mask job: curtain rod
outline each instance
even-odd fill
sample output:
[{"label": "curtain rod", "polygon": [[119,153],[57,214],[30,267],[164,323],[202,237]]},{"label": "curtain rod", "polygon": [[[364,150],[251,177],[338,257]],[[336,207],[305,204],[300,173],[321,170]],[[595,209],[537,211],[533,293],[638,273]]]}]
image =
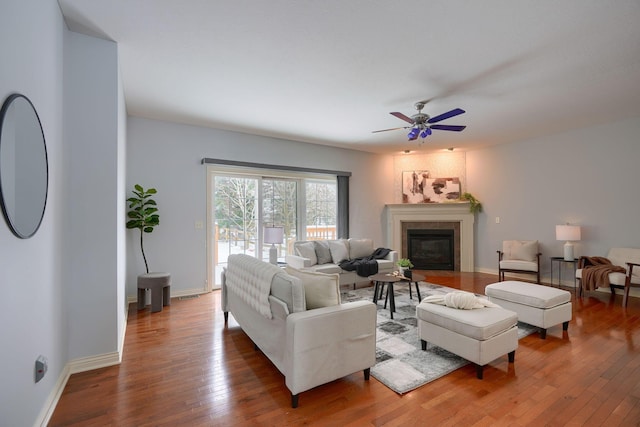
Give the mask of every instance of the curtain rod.
[{"label": "curtain rod", "polygon": [[314,173],[329,174],[339,176],[345,176],[349,177],[353,174],[350,172],[329,170],[290,166],[276,165],[229,160],[209,158],[203,158],[201,162],[203,164],[213,164],[233,166],[280,170],[300,172]]}]

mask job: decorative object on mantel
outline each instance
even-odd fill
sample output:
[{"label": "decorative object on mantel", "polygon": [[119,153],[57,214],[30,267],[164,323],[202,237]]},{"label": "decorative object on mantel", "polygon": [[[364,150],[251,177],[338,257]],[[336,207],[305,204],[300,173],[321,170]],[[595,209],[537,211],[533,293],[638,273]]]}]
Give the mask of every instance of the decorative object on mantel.
[{"label": "decorative object on mantel", "polygon": [[469,202],[470,204],[470,212],[475,214],[482,211],[482,206],[481,202],[474,197],[471,193],[466,192],[462,195],[461,200],[465,200]]},{"label": "decorative object on mantel", "polygon": [[150,188],[146,190],[141,186],[136,184],[132,192],[135,196],[127,199],[130,211],[127,214],[130,219],[126,224],[127,229],[140,229],[140,246],[144,261],[147,275],[149,270],[143,244],[143,239],[144,233],[151,233],[155,226],[159,225],[159,216],[156,201],[150,197],[158,192],[155,188]]},{"label": "decorative object on mantel", "polygon": [[414,171],[403,171],[402,180],[402,199],[403,203],[442,203],[456,201],[460,199],[460,181],[458,177],[450,178],[430,178],[428,170],[416,170]]}]

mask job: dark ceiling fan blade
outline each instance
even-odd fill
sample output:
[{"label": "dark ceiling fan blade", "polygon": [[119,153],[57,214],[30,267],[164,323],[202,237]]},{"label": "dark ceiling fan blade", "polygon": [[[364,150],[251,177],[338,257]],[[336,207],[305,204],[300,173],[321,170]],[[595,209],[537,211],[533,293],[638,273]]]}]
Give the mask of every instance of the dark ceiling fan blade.
[{"label": "dark ceiling fan blade", "polygon": [[447,125],[431,125],[430,128],[433,129],[437,130],[456,131],[458,132],[464,130],[467,126]]},{"label": "dark ceiling fan blade", "polygon": [[465,111],[459,108],[457,108],[429,119],[427,122],[430,123],[434,123],[456,116],[465,113]]},{"label": "dark ceiling fan blade", "polygon": [[402,129],[406,129],[408,127],[399,127],[395,128],[392,128],[380,130],[372,131],[372,133],[375,133],[389,131]]},{"label": "dark ceiling fan blade", "polygon": [[407,116],[402,113],[398,112],[391,112],[390,114],[394,116],[411,124],[415,123],[414,122],[411,118]]}]

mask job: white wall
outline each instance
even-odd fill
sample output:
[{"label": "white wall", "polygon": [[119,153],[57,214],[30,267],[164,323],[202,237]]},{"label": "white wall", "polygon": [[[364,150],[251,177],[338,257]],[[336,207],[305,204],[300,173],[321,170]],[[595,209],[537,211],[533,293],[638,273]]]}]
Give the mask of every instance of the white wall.
[{"label": "white wall", "polygon": [[[482,271],[497,271],[497,251],[505,239],[537,239],[541,242],[543,275],[548,276],[550,256],[561,256],[563,242],[555,241],[555,225],[568,222],[582,226],[582,240],[575,245],[576,255],[605,255],[610,247],[640,247],[640,229],[637,225],[637,218],[640,211],[640,199],[637,195],[640,178],[640,145],[637,138],[640,133],[640,118],[634,118],[609,124],[576,130],[548,137],[468,152],[466,157],[467,171],[467,188],[483,203],[484,211],[476,218],[476,269]],[[500,224],[495,224],[495,217],[500,217]]]},{"label": "white wall", "polygon": [[[126,259],[124,255],[125,139],[126,114],[117,67],[116,44],[69,32],[64,23],[57,2],[50,0],[7,0],[0,4],[0,51],[3,61],[0,71],[0,97],[4,100],[10,93],[19,92],[29,97],[38,111],[47,144],[49,165],[49,191],[44,219],[37,234],[26,241],[15,238],[4,223],[0,224],[0,282],[3,287],[3,297],[0,301],[0,335],[3,345],[0,373],[0,425],[23,426],[45,423],[70,372],[118,362],[120,344],[124,335],[126,308],[124,281]],[[34,382],[34,363],[39,354],[48,358],[48,372],[38,384]]]},{"label": "white wall", "polygon": [[117,258],[116,262],[117,268],[116,277],[117,289],[116,302],[117,324],[118,325],[117,336],[119,340],[118,347],[119,356],[121,357],[123,349],[126,325],[128,306],[126,291],[126,269],[127,265],[126,248],[126,196],[126,141],[127,115],[122,81],[120,71],[118,65],[118,93],[117,144],[117,157],[116,174],[117,178],[116,191],[116,253]]},{"label": "white wall", "polygon": [[[0,302],[0,335],[2,343],[0,370],[0,426],[28,426],[33,424],[47,401],[67,361],[68,336],[65,313],[67,295],[62,278],[64,259],[62,244],[65,233],[62,225],[65,209],[61,199],[64,191],[63,154],[63,43],[64,25],[57,3],[49,0],[3,0],[0,4],[0,55],[2,62],[0,69],[0,103],[12,92],[19,92],[29,97],[38,112],[43,128],[48,152],[49,170],[49,193],[44,219],[38,232],[31,239],[21,240],[12,235],[2,218],[0,221],[0,284],[2,291]],[[39,383],[34,383],[34,363],[39,354],[48,358],[49,371]]]},{"label": "white wall", "polygon": [[[161,225],[150,234],[145,234],[145,248],[150,270],[171,272],[172,276],[172,295],[185,294],[204,290],[206,276],[206,230],[193,227],[196,220],[206,222],[206,167],[200,163],[204,157],[281,165],[285,165],[353,172],[350,181],[350,235],[354,237],[370,236],[376,245],[384,246],[382,211],[385,204],[392,203],[393,167],[391,157],[238,133],[193,126],[182,125],[133,117],[128,118],[127,187],[130,191],[134,184],[156,188]],[[145,270],[139,247],[139,234],[137,230],[129,230],[128,241],[127,293],[131,298],[136,296],[136,277]]]},{"label": "white wall", "polygon": [[69,291],[68,328],[70,335],[69,358],[75,359],[115,352],[118,347],[118,315],[122,306],[118,298],[118,228],[122,195],[118,194],[119,171],[118,136],[118,92],[117,47],[115,43],[68,31],[65,55],[65,150],[69,212],[65,217],[68,236],[65,252],[69,259],[65,281]]}]

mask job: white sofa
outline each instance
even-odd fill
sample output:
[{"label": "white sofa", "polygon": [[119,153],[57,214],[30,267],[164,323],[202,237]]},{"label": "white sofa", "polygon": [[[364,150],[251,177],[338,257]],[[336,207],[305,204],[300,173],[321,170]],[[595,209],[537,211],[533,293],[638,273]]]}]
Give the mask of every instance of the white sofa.
[{"label": "white sofa", "polygon": [[370,368],[375,364],[376,340],[376,306],[370,301],[341,303],[337,276],[311,272],[302,272],[289,267],[285,270],[247,255],[229,255],[227,266],[222,273],[222,307],[225,317],[226,328],[229,312],[257,347],[266,355],[285,377],[286,386],[290,390],[292,407],[297,407],[299,393],[361,370],[364,371],[365,381],[369,379]]},{"label": "white sofa", "polygon": [[[353,260],[371,256],[376,249],[372,239],[360,238],[352,238],[348,239],[305,241],[294,242],[294,254],[285,256],[287,264],[297,269],[319,272],[329,274],[339,274],[340,285],[354,284],[354,286],[360,283],[369,282],[369,274],[362,276],[358,275],[356,271],[347,271],[340,268],[338,264],[345,260]],[[376,259],[378,273],[390,273],[397,269],[396,263],[398,259],[398,252],[391,250],[384,259]]]},{"label": "white sofa", "polygon": [[583,283],[584,273],[584,268],[590,268],[589,266],[599,261],[601,257],[581,257],[576,271],[576,275],[580,288],[580,294],[584,289],[589,290],[599,287],[610,287],[612,295],[615,288],[623,289],[624,291],[622,306],[626,307],[628,301],[629,291],[630,287],[636,287],[640,286],[640,248],[611,248],[605,258],[620,271],[613,271],[605,275],[608,283],[604,280],[605,274],[595,278],[595,283]]}]

